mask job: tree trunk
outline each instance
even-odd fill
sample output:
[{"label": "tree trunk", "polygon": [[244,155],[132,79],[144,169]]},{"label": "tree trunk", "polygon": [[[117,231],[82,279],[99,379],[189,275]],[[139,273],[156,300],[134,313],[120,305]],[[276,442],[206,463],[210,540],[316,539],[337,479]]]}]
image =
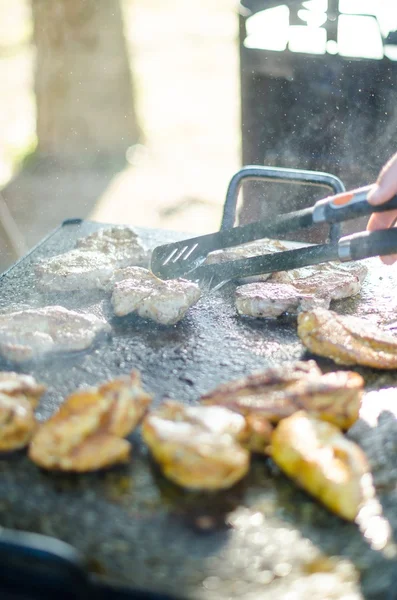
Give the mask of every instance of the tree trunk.
[{"label": "tree trunk", "polygon": [[134,108],[131,74],[124,35],[120,0],[32,0],[36,57],[35,89],[37,106],[37,130],[39,155],[56,159],[88,164],[97,156],[111,157],[125,153],[126,148],[137,141],[139,134]]}]

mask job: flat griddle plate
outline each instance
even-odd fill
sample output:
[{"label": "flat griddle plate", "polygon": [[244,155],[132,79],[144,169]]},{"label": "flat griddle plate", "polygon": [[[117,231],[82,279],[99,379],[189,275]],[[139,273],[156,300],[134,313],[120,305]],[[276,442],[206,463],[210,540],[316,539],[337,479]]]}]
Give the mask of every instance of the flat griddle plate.
[{"label": "flat griddle plate", "polygon": [[[360,588],[367,598],[383,598],[393,568],[381,553],[371,550],[355,525],[344,523],[317,504],[282,476],[268,459],[254,458],[249,476],[232,490],[216,494],[187,493],[164,480],[152,464],[137,432],[131,438],[134,445],[133,458],[128,466],[97,474],[74,476],[45,473],[29,462],[23,452],[0,458],[0,522],[2,526],[46,534],[69,542],[86,555],[93,571],[142,588],[165,591],[190,598],[224,599],[238,597],[246,599],[281,598],[298,585],[304,598],[325,598],[320,578],[313,578],[313,573],[326,575],[327,584],[339,598],[351,588],[352,598],[361,598]],[[238,318],[233,305],[233,285],[201,300],[180,323],[172,327],[161,327],[137,317],[111,318],[109,300],[103,293],[43,294],[38,290],[32,266],[39,259],[72,249],[76,240],[104,226],[97,223],[75,221],[64,224],[0,278],[0,310],[56,304],[104,315],[111,320],[113,335],[102,339],[88,352],[50,358],[21,367],[0,362],[0,368],[30,373],[49,387],[38,409],[39,419],[47,418],[68,394],[80,386],[95,385],[136,368],[140,370],[145,388],[155,396],[155,405],[167,396],[190,404],[218,384],[266,367],[307,357],[297,336],[295,318],[262,321]],[[377,306],[390,307],[397,281],[392,269],[383,269],[376,264],[359,300],[355,299],[340,305],[345,312],[371,312],[374,290],[378,292]],[[135,228],[148,247],[182,238],[180,233]],[[392,487],[383,493],[382,499],[389,522],[397,527],[397,505]],[[370,388],[395,382],[395,373],[381,374],[362,369]],[[329,361],[318,361],[325,369],[335,368]],[[379,278],[382,278],[382,296],[379,300]]]}]

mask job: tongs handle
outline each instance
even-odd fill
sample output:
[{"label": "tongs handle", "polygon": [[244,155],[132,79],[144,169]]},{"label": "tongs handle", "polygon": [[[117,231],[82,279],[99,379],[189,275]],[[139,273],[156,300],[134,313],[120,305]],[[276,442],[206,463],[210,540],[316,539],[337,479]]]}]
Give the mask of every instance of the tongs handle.
[{"label": "tongs handle", "polygon": [[361,232],[341,238],[338,243],[338,250],[339,260],[343,261],[356,260],[377,256],[384,256],[393,254],[397,254],[397,229],[392,228],[385,230],[381,230],[370,232]]},{"label": "tongs handle", "polygon": [[392,210],[397,210],[397,195],[387,202],[380,205],[373,205],[368,202],[368,195],[373,186],[369,185],[352,191],[342,193],[317,201],[314,206],[313,213],[313,223],[335,223],[370,215],[376,212],[384,212]]}]

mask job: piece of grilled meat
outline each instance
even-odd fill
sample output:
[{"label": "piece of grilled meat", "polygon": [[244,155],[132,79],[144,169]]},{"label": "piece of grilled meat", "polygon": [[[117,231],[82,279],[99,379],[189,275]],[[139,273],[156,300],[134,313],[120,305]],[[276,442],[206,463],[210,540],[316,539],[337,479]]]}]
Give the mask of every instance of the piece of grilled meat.
[{"label": "piece of grilled meat", "polygon": [[22,398],[29,401],[32,406],[35,408],[40,398],[46,390],[46,386],[41,384],[37,383],[34,377],[29,375],[13,372],[3,371],[5,372],[0,372],[0,394],[8,396],[12,398]]},{"label": "piece of grilled meat", "polygon": [[298,334],[304,345],[313,353],[333,359],[337,364],[352,365],[357,364],[380,369],[397,369],[397,337],[383,332],[375,325],[366,319],[350,316],[343,316],[331,311],[323,309],[315,309],[315,310],[303,313],[298,316]]},{"label": "piece of grilled meat", "polygon": [[151,397],[141,387],[139,372],[134,371],[129,375],[106,383],[96,388],[76,392],[67,398],[55,414],[38,428],[30,444],[29,456],[33,462],[44,469],[80,472],[93,471],[128,461],[130,455],[131,445],[125,438],[139,424],[146,412],[151,401]]},{"label": "piece of grilled meat", "polygon": [[0,353],[5,359],[16,362],[22,362],[40,357],[51,352],[69,352],[87,349],[91,345],[98,334],[102,332],[110,332],[111,328],[106,321],[92,314],[85,313],[69,310],[61,306],[48,306],[43,308],[29,309],[0,314]]},{"label": "piece of grilled meat", "polygon": [[122,226],[115,226],[110,228],[100,230],[78,240],[74,249],[65,253],[42,260],[35,265],[35,271],[39,285],[44,290],[50,292],[63,292],[79,290],[111,289],[115,269],[133,265],[147,266],[149,259],[149,253],[142,246],[137,235],[131,228]]},{"label": "piece of grilled meat", "polygon": [[184,317],[188,309],[198,301],[201,295],[199,286],[187,280],[179,279],[164,281],[157,278],[147,269],[136,267],[129,267],[115,273],[116,281],[111,299],[114,311],[117,316],[124,316],[133,312],[144,318],[147,318],[164,325],[175,324]]},{"label": "piece of grilled meat", "polygon": [[258,318],[274,318],[286,313],[296,314],[301,308],[306,310],[320,306],[329,307],[330,299],[318,297],[314,294],[302,294],[292,285],[280,283],[274,283],[270,281],[263,283],[252,283],[238,287],[235,293],[235,303],[237,311],[240,315]]},{"label": "piece of grilled meat", "polygon": [[323,265],[319,265],[288,271],[273,273],[269,281],[260,283],[253,283],[239,287],[236,291],[236,307],[239,314],[259,318],[277,317],[285,313],[296,313],[321,307],[328,309],[332,301],[354,296],[360,291],[362,282],[367,272],[367,268],[363,265],[343,267],[330,263]]},{"label": "piece of grilled meat", "polygon": [[346,520],[353,521],[366,501],[373,497],[374,491],[366,457],[360,447],[342,435],[338,427],[320,420],[302,410],[280,422],[272,434],[270,453],[276,464],[301,487],[332,511]]},{"label": "piece of grilled meat", "polygon": [[0,452],[8,452],[20,449],[26,446],[29,442],[37,426],[32,403],[27,399],[22,396],[18,396],[12,397],[0,392]]},{"label": "piece of grilled meat", "polygon": [[242,478],[249,470],[250,458],[248,450],[242,448],[238,442],[246,436],[246,425],[243,416],[222,407],[206,407],[202,406],[188,407],[174,401],[167,401],[154,411],[148,414],[143,422],[142,429],[143,438],[164,475],[175,483],[185,488],[199,490],[213,490],[229,488]]},{"label": "piece of grilled meat", "polygon": [[265,451],[270,438],[271,426],[298,411],[303,409],[323,420],[328,421],[343,429],[347,429],[357,420],[363,392],[364,381],[362,377],[356,373],[342,371],[333,373],[323,374],[314,361],[289,364],[269,369],[222,385],[201,397],[202,404],[224,406],[245,416],[253,437],[250,449],[257,451]]}]

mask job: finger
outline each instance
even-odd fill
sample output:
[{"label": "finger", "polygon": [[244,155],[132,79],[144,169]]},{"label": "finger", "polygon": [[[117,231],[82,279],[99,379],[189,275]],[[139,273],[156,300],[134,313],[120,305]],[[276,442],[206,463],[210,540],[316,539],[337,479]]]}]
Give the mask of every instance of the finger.
[{"label": "finger", "polygon": [[395,211],[390,211],[382,213],[376,213],[372,214],[367,224],[367,231],[373,231],[381,229],[385,229],[389,228],[393,226],[397,218],[397,210],[393,210]]},{"label": "finger", "polygon": [[395,254],[391,255],[382,256],[380,257],[381,261],[386,265],[390,265],[394,264],[397,260],[397,255]]},{"label": "finger", "polygon": [[377,205],[387,201],[395,194],[397,193],[397,154],[395,154],[382,169],[375,185],[373,186],[368,195],[368,201],[370,204]]}]

